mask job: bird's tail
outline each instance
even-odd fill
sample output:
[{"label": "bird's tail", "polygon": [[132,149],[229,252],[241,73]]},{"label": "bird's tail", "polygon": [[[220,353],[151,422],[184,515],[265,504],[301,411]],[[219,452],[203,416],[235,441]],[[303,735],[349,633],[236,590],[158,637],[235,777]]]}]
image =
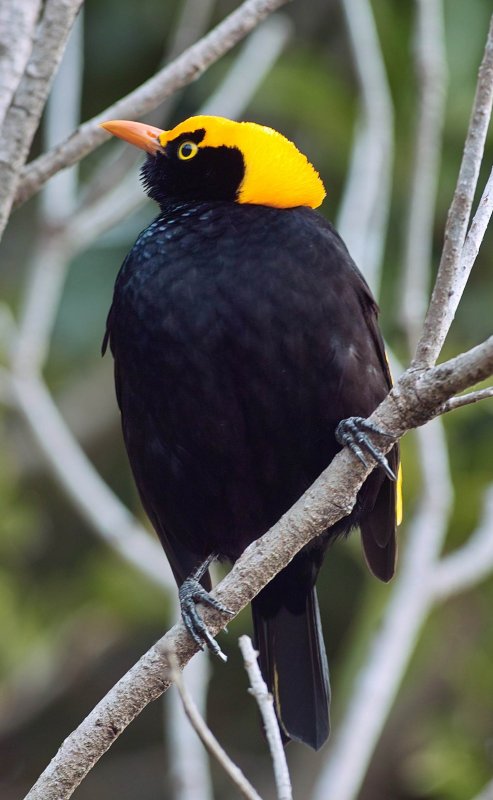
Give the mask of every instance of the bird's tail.
[{"label": "bird's tail", "polygon": [[291,739],[302,742],[318,751],[329,735],[329,714],[330,692],[328,666],[322,634],[316,590],[314,586],[297,586],[284,604],[277,602],[279,595],[276,591],[276,581],[281,577],[282,572],[252,602],[252,609],[256,646],[260,653],[259,660],[262,674],[274,699],[276,713],[284,740]]}]

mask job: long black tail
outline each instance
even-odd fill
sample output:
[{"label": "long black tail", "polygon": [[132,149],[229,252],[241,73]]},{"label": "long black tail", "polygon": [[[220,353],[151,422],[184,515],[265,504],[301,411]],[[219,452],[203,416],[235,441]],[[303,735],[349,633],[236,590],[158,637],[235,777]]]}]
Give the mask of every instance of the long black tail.
[{"label": "long black tail", "polygon": [[[328,668],[321,627],[318,603],[315,587],[304,580],[294,584],[281,572],[252,602],[252,609],[256,646],[260,654],[260,665],[263,676],[274,698],[276,712],[285,741],[291,739],[302,742],[318,751],[328,737],[330,728],[329,717],[330,690]],[[282,572],[293,573],[289,567]],[[288,583],[291,591],[286,593]]]}]

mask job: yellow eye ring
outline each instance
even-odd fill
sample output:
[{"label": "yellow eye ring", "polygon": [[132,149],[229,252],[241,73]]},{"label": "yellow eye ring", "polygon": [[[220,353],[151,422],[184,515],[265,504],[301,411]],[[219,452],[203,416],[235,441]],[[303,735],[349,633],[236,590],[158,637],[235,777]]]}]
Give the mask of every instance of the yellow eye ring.
[{"label": "yellow eye ring", "polygon": [[191,141],[185,141],[180,144],[177,152],[179,160],[189,160],[196,156],[199,150],[198,146],[195,142]]}]

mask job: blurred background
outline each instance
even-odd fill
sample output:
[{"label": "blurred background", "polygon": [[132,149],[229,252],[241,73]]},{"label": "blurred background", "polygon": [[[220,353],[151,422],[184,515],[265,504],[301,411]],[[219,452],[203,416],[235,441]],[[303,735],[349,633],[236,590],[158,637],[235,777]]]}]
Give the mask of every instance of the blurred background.
[{"label": "blurred background", "polygon": [[[140,202],[139,155],[113,141],[103,146],[14,214],[2,245],[0,328],[2,364],[36,377],[16,392],[0,382],[0,795],[5,800],[21,798],[71,731],[127,669],[176,619],[175,601],[164,554],[141,536],[146,526],[123,447],[113,386],[111,356],[101,359],[100,348],[116,273],[135,236],[155,215],[153,204]],[[454,0],[440,2],[357,1],[296,0],[266,22],[197,81],[170,99],[148,120],[167,128],[200,110],[266,123],[292,138],[319,170],[328,190],[322,213],[337,221],[350,250],[380,297],[382,326],[392,352],[405,365],[422,316],[424,299],[438,262],[447,210],[453,193],[491,10],[491,2]],[[316,755],[298,744],[287,747],[296,797],[338,800],[462,800],[478,795],[493,773],[493,562],[437,591],[412,631],[396,622],[396,630],[408,631],[402,665],[389,679],[394,687],[381,720],[382,734],[370,748],[360,790],[336,793],[326,772],[356,690],[354,680],[372,659],[371,645],[395,597],[396,585],[382,586],[369,577],[356,535],[331,550],[318,583],[333,689],[333,743]],[[238,5],[228,0],[103,0],[86,0],[33,150],[34,156],[134,88]],[[445,553],[467,553],[468,542],[493,538],[492,482],[493,406],[492,400],[455,411],[421,439],[409,435],[403,442],[405,516],[399,569],[405,570],[408,538],[425,534]],[[76,800],[184,798],[173,742],[176,710],[171,696],[151,704],[120,738],[75,793]],[[250,629],[249,612],[243,612],[220,638],[229,663],[211,662],[207,702],[208,723],[265,798],[274,797],[270,761],[237,646],[238,635]],[[492,232],[486,237],[443,355],[452,356],[491,334]],[[222,800],[235,795],[219,767],[211,765],[214,796]],[[212,797],[203,769],[191,798]],[[416,158],[416,126],[425,114],[424,148]],[[421,162],[421,180],[431,179],[420,203],[414,180]],[[491,136],[479,187],[483,187],[491,165]],[[366,731],[354,728],[347,741],[357,743]],[[409,598],[419,597],[421,582],[416,576]],[[77,442],[97,472],[83,460]]]}]

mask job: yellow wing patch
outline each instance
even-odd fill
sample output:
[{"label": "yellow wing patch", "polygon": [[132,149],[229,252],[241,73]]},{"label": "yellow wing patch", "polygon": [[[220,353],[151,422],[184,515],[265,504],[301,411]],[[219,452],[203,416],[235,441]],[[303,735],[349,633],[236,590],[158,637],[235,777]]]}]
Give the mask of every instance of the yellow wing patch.
[{"label": "yellow wing patch", "polygon": [[162,147],[182,134],[204,129],[205,135],[198,148],[223,146],[239,148],[243,156],[245,165],[245,176],[240,186],[238,202],[286,208],[298,206],[319,207],[327,193],[318,173],[313,166],[291,141],[272,128],[249,122],[237,122],[220,117],[206,116],[196,116],[185,120],[170,131],[164,131],[159,138]]},{"label": "yellow wing patch", "polygon": [[397,474],[396,496],[396,525],[400,525],[402,521],[403,517],[403,508],[402,487],[403,475],[402,470],[402,466],[399,462],[398,475]]}]

